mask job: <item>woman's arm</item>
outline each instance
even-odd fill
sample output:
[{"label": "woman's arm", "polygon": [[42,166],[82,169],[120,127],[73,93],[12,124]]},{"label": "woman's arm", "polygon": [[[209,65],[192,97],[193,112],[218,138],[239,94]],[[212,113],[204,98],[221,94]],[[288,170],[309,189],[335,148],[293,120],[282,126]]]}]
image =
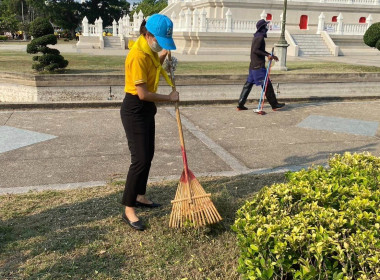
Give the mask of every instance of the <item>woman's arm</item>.
[{"label": "woman's arm", "polygon": [[168,95],[159,94],[155,93],[149,92],[147,88],[146,83],[142,83],[144,84],[140,84],[136,85],[137,93],[140,100],[148,101],[153,102],[174,102],[179,101],[179,94],[178,92],[174,90]]},{"label": "woman's arm", "polygon": [[168,53],[168,51],[164,49],[160,54],[160,60],[161,66],[165,60],[166,57]]}]

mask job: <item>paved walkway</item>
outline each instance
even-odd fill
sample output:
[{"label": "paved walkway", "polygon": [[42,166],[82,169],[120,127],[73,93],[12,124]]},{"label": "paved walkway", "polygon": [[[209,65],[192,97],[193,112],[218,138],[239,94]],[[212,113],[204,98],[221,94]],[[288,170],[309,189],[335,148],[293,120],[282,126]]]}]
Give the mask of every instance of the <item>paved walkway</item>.
[{"label": "paved walkway", "polygon": [[[182,107],[181,111],[190,168],[197,177],[235,175],[247,173],[263,173],[295,170],[315,164],[326,164],[330,154],[336,153],[368,151],[380,157],[380,101],[365,102],[341,102],[305,104],[290,103],[285,110],[274,112],[265,107],[267,114],[262,116],[249,111],[237,112],[233,105]],[[62,110],[0,111],[0,175],[0,193],[18,193],[36,189],[62,189],[100,185],[112,179],[125,177],[129,163],[129,153],[118,109],[80,109],[76,110]],[[177,129],[173,107],[162,106],[158,108],[157,121],[156,151],[151,172],[151,180],[179,179],[182,169],[182,162]],[[257,104],[248,104],[251,110]]]},{"label": "paved walkway", "polygon": [[[315,164],[326,164],[330,154],[336,153],[368,151],[380,157],[380,101],[311,103],[306,104],[290,102],[284,111],[274,112],[265,107],[268,114],[261,116],[249,111],[237,112],[234,105],[216,105],[184,107],[181,110],[190,167],[197,177],[235,175],[249,173],[263,173],[295,170]],[[0,110],[0,190],[0,194],[25,192],[31,190],[62,189],[103,185],[109,180],[125,177],[129,163],[129,153],[123,129],[121,125],[118,109],[82,109],[60,110],[41,109],[28,111],[22,110]],[[177,128],[172,107],[160,106],[156,118],[157,130],[155,158],[152,167],[150,180],[178,179],[182,170],[182,165]],[[307,58],[288,58],[288,60],[323,60],[380,66],[380,52],[366,57],[361,54],[343,57]],[[249,61],[249,56],[203,56],[176,55],[180,60],[223,61],[221,60]],[[0,50],[9,49],[22,51],[25,46],[17,46],[2,44]],[[69,45],[61,45],[59,49],[63,52],[76,51]],[[111,53],[101,50],[94,50],[93,54],[106,55]],[[111,54],[125,55],[126,51],[115,51]],[[249,103],[250,110],[256,107],[256,103]]]}]

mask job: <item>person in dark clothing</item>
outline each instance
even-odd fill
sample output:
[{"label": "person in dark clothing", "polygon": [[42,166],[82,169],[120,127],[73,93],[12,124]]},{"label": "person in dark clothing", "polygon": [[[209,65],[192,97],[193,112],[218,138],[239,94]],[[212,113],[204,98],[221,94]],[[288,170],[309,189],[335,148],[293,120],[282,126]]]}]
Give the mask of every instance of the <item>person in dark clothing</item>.
[{"label": "person in dark clothing", "polygon": [[[249,74],[246,82],[243,87],[238,103],[237,110],[247,110],[248,108],[244,106],[251,91],[253,84],[264,87],[264,81],[266,73],[265,62],[266,56],[270,60],[275,59],[273,60],[278,61],[277,56],[272,55],[265,50],[265,39],[267,35],[268,28],[267,27],[268,22],[262,19],[256,23],[257,31],[254,35],[252,42],[251,49],[251,60],[249,70]],[[268,80],[267,88],[266,93],[266,97],[273,110],[277,110],[285,106],[285,103],[278,103],[272,84],[270,80]]]}]

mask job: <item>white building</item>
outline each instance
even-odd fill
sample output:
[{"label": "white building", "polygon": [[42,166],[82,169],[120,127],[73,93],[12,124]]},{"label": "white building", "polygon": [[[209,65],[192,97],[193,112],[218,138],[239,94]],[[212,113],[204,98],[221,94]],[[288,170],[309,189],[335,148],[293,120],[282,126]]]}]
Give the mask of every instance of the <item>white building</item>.
[{"label": "white building", "polygon": [[[263,18],[271,22],[268,35],[267,46],[272,45],[278,41],[281,30],[284,1],[279,0],[169,0],[169,5],[161,13],[166,15],[174,21],[174,31],[173,36],[177,46],[177,52],[188,54],[234,54],[248,53],[251,45],[252,35],[256,30],[255,23]],[[343,55],[357,51],[363,51],[364,45],[362,38],[366,30],[372,23],[380,21],[380,0],[287,0],[286,39],[289,43],[288,54],[292,56],[305,55]],[[127,44],[128,38],[135,38],[138,34],[138,29],[143,17],[142,13],[134,14],[132,18],[126,17],[114,22],[114,34],[119,36],[123,46]]]}]

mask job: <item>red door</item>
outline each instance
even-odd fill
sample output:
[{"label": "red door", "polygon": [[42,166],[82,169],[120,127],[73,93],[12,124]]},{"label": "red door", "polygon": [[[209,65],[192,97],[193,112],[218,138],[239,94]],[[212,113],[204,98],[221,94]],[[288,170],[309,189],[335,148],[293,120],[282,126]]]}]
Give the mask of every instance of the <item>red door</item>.
[{"label": "red door", "polygon": [[306,15],[302,15],[300,18],[300,23],[299,25],[300,29],[307,29],[308,25],[308,16]]}]

